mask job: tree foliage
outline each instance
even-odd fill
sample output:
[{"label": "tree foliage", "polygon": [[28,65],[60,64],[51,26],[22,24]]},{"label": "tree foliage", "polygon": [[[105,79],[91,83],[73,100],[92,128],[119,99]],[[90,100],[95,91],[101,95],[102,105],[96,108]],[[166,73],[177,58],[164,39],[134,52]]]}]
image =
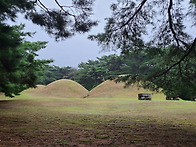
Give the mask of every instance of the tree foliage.
[{"label": "tree foliage", "polygon": [[62,39],[72,36],[76,32],[82,33],[89,31],[92,26],[96,25],[96,22],[89,19],[89,17],[92,13],[92,8],[93,0],[72,0],[72,5],[67,5],[61,4],[58,0],[54,0],[57,5],[58,5],[58,9],[52,9],[48,8],[42,1],[38,0],[0,0],[0,77],[1,75],[0,84],[0,92],[3,92],[7,96],[11,97],[18,94],[23,90],[30,87],[34,87],[37,82],[37,79],[40,75],[46,64],[51,62],[51,60],[39,60],[34,58],[37,56],[36,51],[40,50],[41,48],[45,48],[46,42],[28,42],[24,40],[26,35],[33,35],[30,33],[22,33],[23,26],[11,26],[6,24],[9,20],[14,21],[17,17],[18,13],[24,14],[25,18],[30,20],[34,23],[44,27],[49,34],[54,35],[57,40],[61,38]]},{"label": "tree foliage", "polygon": [[67,67],[49,66],[45,71],[43,76],[39,78],[38,83],[39,84],[47,85],[48,84],[54,81],[65,78],[66,79],[71,79],[76,81],[82,85],[89,90],[93,89],[95,87],[101,83],[106,80],[115,78],[116,76],[123,75],[131,74],[136,76],[140,73],[149,71],[148,70],[148,69],[145,65],[149,58],[142,58],[140,57],[145,55],[143,55],[138,53],[130,56],[126,55],[127,56],[121,55],[122,56],[112,55],[100,57],[99,57],[95,60],[90,60],[87,62],[83,62],[78,65],[78,69],[73,68],[71,67]]},{"label": "tree foliage", "polygon": [[78,73],[76,79],[76,81],[82,85],[89,90],[93,89],[95,87],[104,81],[112,77],[117,75],[122,74],[121,67],[123,63],[122,58],[116,55],[111,55],[107,56],[104,56],[100,58],[97,58],[97,60],[90,60],[86,63],[82,63],[78,65],[79,69],[78,68]]},{"label": "tree foliage", "polygon": [[[25,15],[25,18],[30,20],[34,23],[43,27],[46,31],[48,33],[56,38],[56,40],[60,39],[64,39],[69,37],[73,35],[77,32],[79,33],[83,33],[88,31],[92,28],[90,27],[97,25],[97,21],[93,21],[89,18],[92,14],[92,8],[94,0],[70,0],[61,4],[58,0],[54,0],[54,2],[59,6],[56,8],[48,8],[44,3],[44,1],[38,0],[0,0],[0,21],[10,20],[15,21],[16,18],[18,13],[21,13]],[[69,1],[70,5],[68,3]]]},{"label": "tree foliage", "polygon": [[[121,50],[122,54],[134,54],[140,50],[148,56],[152,58],[146,66],[149,68],[149,72],[141,73],[134,75],[131,74],[120,78],[128,85],[134,82],[139,82],[144,88],[150,88],[155,90],[161,88],[168,96],[177,95],[182,98],[189,99],[182,94],[188,93],[189,98],[196,95],[195,93],[191,92],[195,86],[195,65],[194,61],[196,48],[196,38],[190,34],[186,30],[191,24],[193,33],[195,30],[196,14],[195,16],[196,9],[195,1],[193,0],[189,2],[181,0],[173,1],[175,0],[164,0],[166,1],[154,0],[151,1],[147,0],[138,1],[130,0],[119,0],[117,3],[112,5],[111,8],[113,12],[111,17],[107,18],[107,22],[104,33],[90,36],[89,38],[97,41],[102,46]],[[187,24],[187,19],[190,22]]]},{"label": "tree foliage", "polygon": [[50,66],[46,69],[43,76],[39,78],[38,83],[39,84],[47,85],[48,84],[54,81],[61,79],[70,79],[76,81],[82,85],[89,90],[90,90],[99,84],[108,79],[112,77],[123,73],[121,69],[121,68],[125,62],[123,62],[123,57],[122,57],[115,55],[108,55],[110,56],[105,56],[101,57],[96,60],[90,60],[87,62],[83,62],[78,65],[78,69],[71,67],[66,67]]},{"label": "tree foliage", "polygon": [[24,0],[0,0],[0,20],[1,22],[5,20],[11,19],[13,22],[17,16],[17,13],[26,13],[33,10],[35,6],[35,2],[34,1]]},{"label": "tree foliage", "polygon": [[[184,0],[178,0],[174,2],[173,0],[168,0],[164,1],[156,0],[149,1],[147,0],[143,0],[139,2],[132,0],[119,0],[118,3],[112,5],[111,8],[113,12],[111,17],[107,19],[107,23],[105,27],[105,32],[99,34],[95,36],[92,36],[89,38],[97,40],[99,44],[108,47],[112,47],[121,49],[122,51],[131,50],[135,50],[139,49],[144,46],[151,45],[149,46],[164,47],[170,45],[180,46],[186,49],[190,48],[189,44],[194,42],[194,38],[193,38],[185,32],[186,26],[185,22],[187,17],[190,18],[194,17],[190,23],[194,24],[195,17],[192,11],[196,9],[190,5],[190,9],[184,7]],[[145,38],[147,34],[149,38],[145,42],[144,36]],[[151,27],[153,29],[148,29]]]},{"label": "tree foliage", "polygon": [[44,73],[43,74],[40,78],[39,76],[39,81],[38,79],[37,84],[47,85],[48,84],[54,81],[61,79],[68,79],[75,80],[77,73],[77,69],[76,69],[72,67],[67,66],[67,67],[50,66],[49,66],[44,70]]},{"label": "tree foliage", "polygon": [[27,35],[26,34],[22,32],[22,30],[24,26],[15,26],[11,27],[4,24],[0,23],[0,53],[1,51],[0,58],[0,92],[4,92],[6,96],[13,97],[13,95],[17,95],[23,90],[30,87],[35,87],[37,78],[41,75],[41,72],[47,64],[51,62],[51,60],[39,60],[34,58],[37,56],[36,51],[46,47],[46,42],[28,42],[23,40],[21,36]]}]

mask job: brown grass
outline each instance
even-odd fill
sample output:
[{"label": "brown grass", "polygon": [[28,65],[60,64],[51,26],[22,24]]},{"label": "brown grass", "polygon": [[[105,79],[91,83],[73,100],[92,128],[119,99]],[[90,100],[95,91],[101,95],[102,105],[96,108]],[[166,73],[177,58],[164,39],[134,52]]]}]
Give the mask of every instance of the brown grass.
[{"label": "brown grass", "polygon": [[21,92],[27,94],[32,95],[36,94],[41,93],[42,89],[43,89],[47,86],[43,85],[37,85],[37,87],[35,88],[30,88],[26,90],[22,91],[24,92]]},{"label": "brown grass", "polygon": [[146,90],[142,88],[138,88],[137,85],[132,85],[127,88],[124,88],[124,83],[120,82],[121,83],[116,83],[113,81],[108,80],[104,82],[96,87],[92,90],[90,92],[89,97],[94,98],[132,98],[137,99],[138,95],[138,93],[151,93],[152,95],[152,99],[165,99],[166,96],[164,94],[160,93],[153,93],[152,91]]},{"label": "brown grass", "polygon": [[60,79],[62,80],[58,80],[54,82],[53,82],[46,86],[38,86],[38,88],[34,89],[30,89],[23,92],[26,94],[28,94],[33,96],[50,97],[57,97],[74,98],[78,98],[83,97],[88,94],[88,90],[87,90],[82,86],[78,83],[74,81],[66,79]]}]

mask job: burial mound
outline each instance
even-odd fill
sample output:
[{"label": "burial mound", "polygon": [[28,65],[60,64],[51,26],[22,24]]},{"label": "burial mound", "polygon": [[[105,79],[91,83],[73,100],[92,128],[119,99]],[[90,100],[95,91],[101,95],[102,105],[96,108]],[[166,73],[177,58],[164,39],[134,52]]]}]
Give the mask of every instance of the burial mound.
[{"label": "burial mound", "polygon": [[78,98],[83,97],[88,94],[88,90],[87,90],[82,86],[78,83],[74,81],[66,79],[60,79],[62,80],[58,80],[51,83],[46,86],[42,87],[38,86],[40,87],[33,89],[29,89],[25,91],[24,92],[31,95],[35,96],[50,97],[57,97],[74,98]]},{"label": "burial mound", "polygon": [[46,87],[45,85],[35,85],[38,87],[34,88],[30,88],[26,90],[22,91],[24,92],[21,92],[27,94],[32,95],[40,93],[42,89]]},{"label": "burial mound", "polygon": [[126,88],[124,88],[124,84],[125,85],[123,82],[117,83],[113,81],[107,80],[96,87],[90,91],[89,96],[91,98],[133,98],[137,99],[139,93],[148,93],[152,94],[152,99],[165,99],[165,95],[161,93],[154,93],[151,91],[145,90],[147,89],[140,88],[136,85],[132,85]]}]

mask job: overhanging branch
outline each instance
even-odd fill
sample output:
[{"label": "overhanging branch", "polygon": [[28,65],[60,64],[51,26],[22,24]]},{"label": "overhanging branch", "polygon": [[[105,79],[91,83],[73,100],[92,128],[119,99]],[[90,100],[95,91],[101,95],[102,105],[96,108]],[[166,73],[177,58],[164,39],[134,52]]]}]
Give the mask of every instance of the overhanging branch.
[{"label": "overhanging branch", "polygon": [[[40,8],[48,12],[49,12],[49,10],[40,0],[36,0],[36,4],[38,2],[40,4]],[[39,6],[39,5],[38,4],[38,6]]]},{"label": "overhanging branch", "polygon": [[76,16],[75,15],[70,13],[64,9],[62,5],[59,5],[61,4],[57,1],[59,0],[55,0],[55,2],[59,7],[62,11],[71,16],[75,18]]},{"label": "overhanging branch", "polygon": [[178,40],[175,30],[174,32],[173,24],[173,21],[171,12],[173,4],[173,0],[170,0],[170,3],[168,9],[168,16],[169,26],[173,35],[174,38],[178,46],[180,46],[179,42],[179,38]]},{"label": "overhanging branch", "polygon": [[191,46],[184,55],[184,56],[181,57],[180,60],[172,65],[164,71],[159,74],[158,74],[152,77],[158,77],[164,75],[168,72],[174,67],[180,64],[191,52],[192,51],[195,49],[196,49],[196,38],[195,38]]},{"label": "overhanging branch", "polygon": [[129,18],[127,22],[126,22],[121,26],[120,27],[121,30],[124,26],[128,25],[131,20],[138,14],[144,5],[147,1],[148,0],[143,0],[140,4],[138,8],[133,15]]}]

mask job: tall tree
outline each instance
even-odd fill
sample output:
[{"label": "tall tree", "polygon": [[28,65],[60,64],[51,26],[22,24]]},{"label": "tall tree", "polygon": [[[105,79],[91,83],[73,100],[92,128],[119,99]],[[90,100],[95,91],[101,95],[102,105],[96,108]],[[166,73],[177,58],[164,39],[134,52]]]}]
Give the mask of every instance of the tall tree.
[{"label": "tall tree", "polygon": [[13,97],[13,95],[17,95],[23,90],[30,87],[35,87],[36,85],[36,81],[41,74],[46,65],[47,64],[51,62],[51,60],[43,60],[35,59],[36,55],[37,56],[36,52],[41,49],[46,47],[46,42],[29,42],[25,41],[20,37],[25,35],[27,35],[21,31],[25,27],[23,26],[15,26],[11,27],[4,24],[0,24],[0,70],[0,92],[4,92],[6,96]]}]

